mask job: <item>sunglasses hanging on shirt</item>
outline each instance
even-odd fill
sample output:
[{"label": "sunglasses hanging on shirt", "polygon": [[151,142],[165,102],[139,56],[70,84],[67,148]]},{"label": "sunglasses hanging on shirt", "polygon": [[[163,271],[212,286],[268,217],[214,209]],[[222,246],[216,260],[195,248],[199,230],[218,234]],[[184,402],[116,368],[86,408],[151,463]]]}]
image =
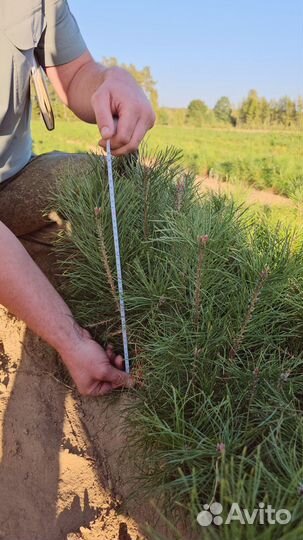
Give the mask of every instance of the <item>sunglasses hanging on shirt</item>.
[{"label": "sunglasses hanging on shirt", "polygon": [[42,118],[43,118],[46,128],[50,131],[54,129],[55,125],[54,116],[50,99],[47,87],[45,75],[41,67],[37,63],[37,62],[34,56],[31,72],[32,80],[34,86],[38,104]]}]

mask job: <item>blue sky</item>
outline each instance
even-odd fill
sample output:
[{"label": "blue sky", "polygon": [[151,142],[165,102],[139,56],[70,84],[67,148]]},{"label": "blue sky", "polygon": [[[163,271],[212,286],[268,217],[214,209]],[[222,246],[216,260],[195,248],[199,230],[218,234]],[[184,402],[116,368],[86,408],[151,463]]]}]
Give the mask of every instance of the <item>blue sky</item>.
[{"label": "blue sky", "polygon": [[252,87],[268,98],[278,98],[286,94],[294,98],[303,94],[303,2],[299,0],[157,0],[147,2],[135,0],[109,2],[104,0],[69,0],[70,7],[76,17],[89,48],[96,59],[101,60],[103,56],[115,56],[121,61],[134,64],[140,68],[149,64],[156,81],[161,105],[176,107],[187,106],[191,99],[198,98],[205,100],[212,107],[220,96],[227,94],[236,105]]}]

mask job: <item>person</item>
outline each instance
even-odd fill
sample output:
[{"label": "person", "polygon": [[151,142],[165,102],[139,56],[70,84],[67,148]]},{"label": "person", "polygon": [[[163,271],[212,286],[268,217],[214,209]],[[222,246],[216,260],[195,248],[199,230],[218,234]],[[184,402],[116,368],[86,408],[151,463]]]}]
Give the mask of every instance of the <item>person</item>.
[{"label": "person", "polygon": [[45,155],[32,160],[32,144],[30,130],[30,74],[34,59],[41,65],[61,100],[83,121],[97,124],[102,135],[101,146],[105,149],[106,141],[110,138],[113,156],[119,156],[135,151],[146,133],[154,124],[155,116],[151,106],[144,93],[129,73],[118,67],[106,67],[94,61],[86,46],[66,0],[2,0],[0,6],[0,197],[0,303],[16,316],[57,351],[71,375],[80,393],[84,395],[104,395],[117,388],[133,386],[133,380],[123,369],[123,358],[115,354],[110,345],[105,350],[93,340],[89,333],[77,323],[67,305],[54,287],[31,257],[20,240],[48,226],[42,211],[46,204],[49,186],[56,175],[57,163],[66,161],[66,155],[56,154]]}]

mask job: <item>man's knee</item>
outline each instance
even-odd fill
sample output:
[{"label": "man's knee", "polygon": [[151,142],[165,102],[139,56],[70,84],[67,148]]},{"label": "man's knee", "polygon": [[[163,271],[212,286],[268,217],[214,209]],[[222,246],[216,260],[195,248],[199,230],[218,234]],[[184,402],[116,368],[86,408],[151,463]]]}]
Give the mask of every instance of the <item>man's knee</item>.
[{"label": "man's knee", "polygon": [[0,213],[2,221],[19,237],[25,235],[30,234],[39,230],[49,224],[54,219],[44,213],[49,204],[50,199],[56,191],[58,183],[66,170],[73,167],[79,167],[80,163],[85,164],[87,157],[85,154],[70,154],[59,152],[50,152],[36,157],[10,182],[0,191]]}]

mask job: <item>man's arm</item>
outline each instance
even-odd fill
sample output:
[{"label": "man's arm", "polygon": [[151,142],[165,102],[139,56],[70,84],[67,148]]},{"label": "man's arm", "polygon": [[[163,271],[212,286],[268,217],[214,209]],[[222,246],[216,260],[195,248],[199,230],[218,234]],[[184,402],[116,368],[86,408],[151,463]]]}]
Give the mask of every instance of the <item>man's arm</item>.
[{"label": "man's arm", "polygon": [[21,319],[37,334],[57,350],[73,378],[80,392],[85,395],[103,395],[118,387],[124,386],[128,387],[132,385],[132,379],[121,370],[123,361],[120,356],[115,357],[111,347],[104,351],[90,336],[88,332],[80,327],[74,319],[68,307],[63,300],[31,258],[18,240],[6,226],[0,222],[0,301],[8,310]]},{"label": "man's arm", "polygon": [[[61,100],[80,118],[87,122],[97,123],[103,138],[101,144],[105,149],[106,139],[110,139],[114,155],[120,155],[135,151],[146,133],[155,123],[155,115],[149,102],[143,91],[127,71],[118,67],[107,68],[95,62],[89,52],[87,51],[78,58],[64,65],[51,67],[46,67],[46,72]],[[117,130],[115,134],[114,117],[118,118]]]}]

